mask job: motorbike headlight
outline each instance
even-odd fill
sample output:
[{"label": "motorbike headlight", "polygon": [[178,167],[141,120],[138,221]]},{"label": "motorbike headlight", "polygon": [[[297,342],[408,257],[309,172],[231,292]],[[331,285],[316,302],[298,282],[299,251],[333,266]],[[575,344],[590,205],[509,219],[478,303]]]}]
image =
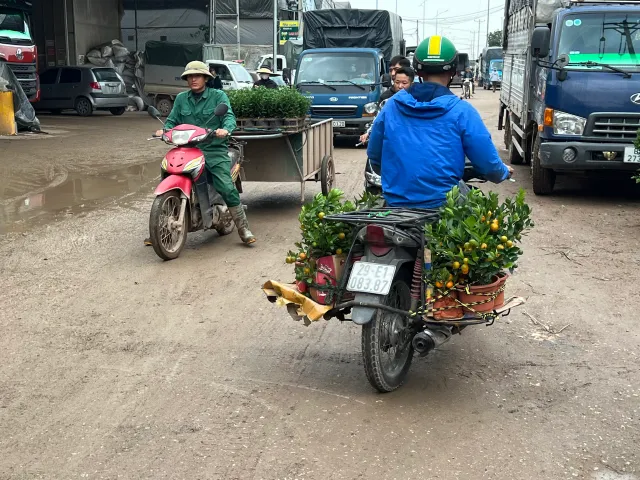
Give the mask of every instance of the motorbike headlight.
[{"label": "motorbike headlight", "polygon": [[582,135],[584,131],[586,123],[586,119],[585,118],[570,114],[560,111],[554,110],[553,117],[553,122],[554,134],[559,135]]},{"label": "motorbike headlight", "polygon": [[172,130],[172,143],[176,145],[184,145],[188,143],[195,130]]},{"label": "motorbike headlight", "polygon": [[365,114],[372,115],[376,113],[378,108],[378,107],[377,103],[373,102],[364,105],[364,110]]}]

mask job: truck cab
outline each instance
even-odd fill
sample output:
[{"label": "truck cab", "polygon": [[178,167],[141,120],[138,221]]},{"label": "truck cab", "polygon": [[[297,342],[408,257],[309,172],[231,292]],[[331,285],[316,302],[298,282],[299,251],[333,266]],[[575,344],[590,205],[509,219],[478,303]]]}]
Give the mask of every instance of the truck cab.
[{"label": "truck cab", "polygon": [[253,78],[245,68],[245,67],[235,62],[220,60],[207,60],[206,62],[210,71],[214,71],[220,77],[224,90],[235,90],[249,88],[253,87]]},{"label": "truck cab", "polygon": [[[554,12],[551,24],[537,24],[530,34],[529,61],[531,73],[516,83],[511,78],[508,88],[504,86],[508,76],[520,75],[512,58],[506,55],[502,99],[509,114],[507,121],[509,157],[512,163],[531,162],[534,193],[551,194],[558,173],[617,171],[636,171],[640,166],[640,153],[633,144],[640,126],[640,65],[637,55],[640,50],[640,6],[635,2],[621,2],[614,4],[592,4],[580,2]],[[525,86],[523,109],[514,100],[519,94],[516,88],[520,82]]]},{"label": "truck cab", "polygon": [[30,102],[35,102],[39,100],[40,90],[39,80],[37,72],[37,50],[32,36],[30,19],[32,6],[31,2],[26,0],[0,0],[0,61],[4,61],[13,72]]},{"label": "truck cab", "polygon": [[380,94],[392,85],[385,60],[381,51],[377,49],[355,48],[323,48],[305,50],[301,55],[298,62],[295,86],[299,91],[312,100],[310,115],[313,122],[333,118],[334,133],[338,135],[361,135],[366,131],[366,127],[377,114]]}]

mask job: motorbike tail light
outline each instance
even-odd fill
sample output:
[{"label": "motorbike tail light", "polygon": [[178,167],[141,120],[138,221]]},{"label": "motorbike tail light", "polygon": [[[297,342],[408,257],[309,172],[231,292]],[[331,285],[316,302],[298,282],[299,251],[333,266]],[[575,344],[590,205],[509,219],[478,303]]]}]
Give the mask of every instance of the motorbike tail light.
[{"label": "motorbike tail light", "polygon": [[367,225],[366,238],[367,242],[371,245],[386,245],[384,229],[378,225]]},{"label": "motorbike tail light", "polygon": [[378,225],[368,225],[366,229],[366,241],[369,246],[372,253],[377,256],[382,256],[388,253],[392,248],[387,240],[385,236],[385,232],[383,227]]},{"label": "motorbike tail light", "polygon": [[102,90],[100,84],[97,82],[91,82],[90,85],[91,89],[94,90],[100,91]]}]

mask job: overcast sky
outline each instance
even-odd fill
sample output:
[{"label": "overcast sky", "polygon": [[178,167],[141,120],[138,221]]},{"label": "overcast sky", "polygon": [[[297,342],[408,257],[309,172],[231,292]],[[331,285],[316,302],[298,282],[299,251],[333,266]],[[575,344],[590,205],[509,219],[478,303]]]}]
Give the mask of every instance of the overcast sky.
[{"label": "overcast sky", "polygon": [[[438,18],[438,34],[451,38],[460,52],[475,53],[477,47],[478,37],[477,33],[480,25],[480,48],[484,48],[486,44],[486,36],[487,0],[454,0],[447,2],[440,0],[426,0],[426,22],[423,24],[423,0],[381,0],[377,0],[378,8],[395,12],[397,3],[397,12],[403,19],[404,35],[408,46],[416,45],[416,30],[419,26],[421,40],[423,36],[423,26],[425,36],[436,34],[436,14]],[[489,31],[502,30],[504,0],[490,0]],[[350,0],[352,8],[365,8],[372,9],[376,8],[376,0]],[[476,20],[482,20],[480,24]]]}]

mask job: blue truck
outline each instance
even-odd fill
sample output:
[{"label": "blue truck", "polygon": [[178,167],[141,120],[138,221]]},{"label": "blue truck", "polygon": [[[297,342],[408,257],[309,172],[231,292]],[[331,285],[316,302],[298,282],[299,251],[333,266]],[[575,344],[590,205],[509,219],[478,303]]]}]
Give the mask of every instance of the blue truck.
[{"label": "blue truck", "polygon": [[389,62],[394,55],[404,54],[405,44],[402,34],[402,21],[398,16],[390,12],[379,10],[335,9],[310,11],[304,14],[303,51],[298,60],[295,84],[297,89],[313,100],[310,113],[313,122],[333,118],[334,135],[362,135],[377,112],[380,95],[385,89],[390,87]]},{"label": "blue truck", "polygon": [[531,163],[533,191],[539,195],[551,194],[558,174],[586,173],[600,175],[605,171],[634,171],[640,168],[640,153],[633,145],[640,125],[640,6],[637,1],[596,2],[590,1],[535,0],[506,0],[503,44],[504,60],[499,126],[504,129],[508,160],[513,164]]},{"label": "blue truck", "polygon": [[503,69],[503,52],[502,47],[488,47],[482,50],[480,57],[479,80],[479,85],[483,87],[485,90],[491,88],[490,73],[493,67],[496,67],[502,79]]}]

